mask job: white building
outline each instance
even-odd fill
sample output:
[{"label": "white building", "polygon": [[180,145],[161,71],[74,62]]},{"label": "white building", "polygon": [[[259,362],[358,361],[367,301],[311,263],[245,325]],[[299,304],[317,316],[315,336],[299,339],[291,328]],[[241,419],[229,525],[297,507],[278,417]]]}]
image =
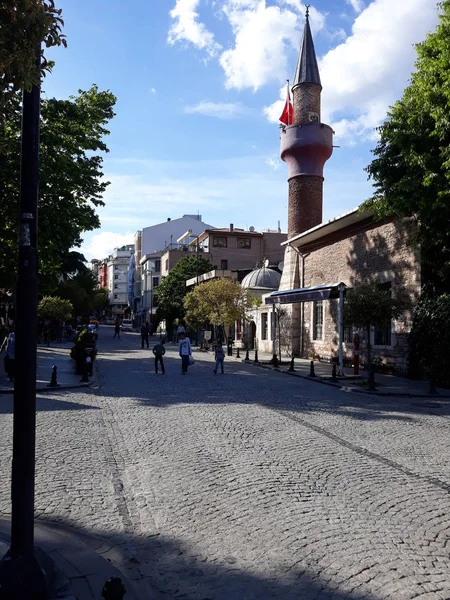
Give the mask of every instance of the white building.
[{"label": "white building", "polygon": [[169,219],[162,223],[148,227],[142,229],[142,246],[141,248],[142,256],[152,254],[172,247],[183,234],[190,229],[193,235],[199,235],[207,229],[214,229],[211,225],[204,223],[201,215],[186,215],[177,219]]},{"label": "white building", "polygon": [[203,223],[201,215],[185,215],[177,219],[171,219],[159,224],[144,228],[141,232],[137,232],[135,237],[136,245],[135,257],[136,261],[136,280],[135,289],[140,291],[140,300],[136,302],[136,315],[138,319],[138,323],[155,320],[156,308],[155,293],[161,279],[161,255],[168,250],[177,250],[182,245],[177,242],[189,229],[192,236],[199,235],[207,229],[215,229],[210,225]]},{"label": "white building", "polygon": [[128,267],[131,255],[134,253],[134,245],[127,245],[115,250],[108,258],[108,290],[109,301],[113,319],[122,314],[128,307]]}]

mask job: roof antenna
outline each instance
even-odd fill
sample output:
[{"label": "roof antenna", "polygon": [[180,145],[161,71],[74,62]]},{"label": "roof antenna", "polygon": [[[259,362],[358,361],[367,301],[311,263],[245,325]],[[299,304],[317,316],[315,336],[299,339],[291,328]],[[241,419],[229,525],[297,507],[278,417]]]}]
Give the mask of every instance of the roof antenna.
[{"label": "roof antenna", "polygon": [[309,13],[310,5],[305,5],[306,11],[306,19],[310,18],[309,17]]}]

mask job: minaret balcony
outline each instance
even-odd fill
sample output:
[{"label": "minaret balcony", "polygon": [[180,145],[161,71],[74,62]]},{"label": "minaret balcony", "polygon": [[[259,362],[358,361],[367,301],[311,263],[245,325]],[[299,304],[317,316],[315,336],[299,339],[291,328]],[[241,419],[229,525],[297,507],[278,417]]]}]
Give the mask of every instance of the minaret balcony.
[{"label": "minaret balcony", "polygon": [[328,125],[316,122],[312,122],[304,125],[290,125],[281,131],[280,144],[280,153],[281,159],[287,163],[289,171],[289,178],[301,175],[312,175],[323,177],[323,167],[325,163],[331,156],[333,149],[333,129]]}]

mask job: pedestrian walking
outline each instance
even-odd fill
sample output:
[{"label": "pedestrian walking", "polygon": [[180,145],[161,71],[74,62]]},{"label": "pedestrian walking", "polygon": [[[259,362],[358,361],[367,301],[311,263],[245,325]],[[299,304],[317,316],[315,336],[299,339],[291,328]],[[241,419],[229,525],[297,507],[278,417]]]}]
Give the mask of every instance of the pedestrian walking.
[{"label": "pedestrian walking", "polygon": [[221,343],[219,342],[216,347],[215,352],[215,358],[216,362],[214,370],[213,369],[214,374],[217,374],[217,372],[220,365],[221,370],[221,373],[224,374],[224,363],[225,355],[224,350]]},{"label": "pedestrian walking", "polygon": [[0,353],[1,352],[5,351],[4,365],[6,373],[10,381],[14,381],[15,371],[15,334],[12,330],[4,340],[0,349]]},{"label": "pedestrian walking", "polygon": [[120,338],[120,320],[118,319],[116,319],[115,324],[115,331],[113,339],[115,339],[117,336],[119,340]]},{"label": "pedestrian walking", "polygon": [[153,347],[154,360],[155,364],[155,373],[158,374],[158,362],[161,368],[162,374],[165,374],[165,368],[164,364],[163,357],[166,351],[164,345],[165,341],[163,338],[160,342]]},{"label": "pedestrian walking", "polygon": [[146,343],[146,347],[149,348],[149,337],[150,333],[149,326],[148,322],[145,322],[141,327],[141,347],[144,348],[144,343]]},{"label": "pedestrian walking", "polygon": [[177,342],[179,342],[181,338],[181,334],[185,334],[185,329],[181,322],[177,329],[176,334],[177,332]]},{"label": "pedestrian walking", "polygon": [[182,360],[182,374],[184,375],[187,373],[190,360],[190,356],[192,355],[192,351],[190,339],[186,335],[183,331],[180,334],[180,339],[178,345],[179,354]]}]

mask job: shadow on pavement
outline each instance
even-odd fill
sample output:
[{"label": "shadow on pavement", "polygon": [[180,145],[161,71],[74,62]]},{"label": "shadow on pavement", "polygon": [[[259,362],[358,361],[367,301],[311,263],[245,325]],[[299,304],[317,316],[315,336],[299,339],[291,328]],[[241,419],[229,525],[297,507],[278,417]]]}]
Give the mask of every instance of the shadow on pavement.
[{"label": "shadow on pavement", "polygon": [[[37,395],[36,402],[36,408],[37,412],[46,411],[60,411],[83,410],[99,410],[98,407],[67,400],[61,395],[57,397],[47,394],[45,395]],[[13,414],[13,394],[0,396],[0,414]],[[61,394],[64,392],[59,392],[55,389],[54,394]],[[74,392],[78,390],[70,390],[70,392]]]},{"label": "shadow on pavement", "polygon": [[[215,549],[215,558],[211,561],[194,548],[187,547],[181,540],[162,536],[157,533],[139,536],[124,533],[96,532],[94,537],[87,529],[71,526],[68,522],[54,523],[38,520],[43,525],[48,544],[53,546],[52,550],[67,558],[80,573],[84,567],[88,575],[93,574],[95,561],[90,560],[90,566],[83,560],[81,544],[91,551],[95,551],[124,575],[126,587],[141,600],[153,600],[157,598],[177,598],[185,600],[268,600],[273,599],[294,600],[355,600],[373,597],[367,595],[367,588],[362,596],[356,592],[343,593],[336,591],[337,583],[331,584],[314,572],[315,565],[306,555],[304,564],[300,563],[291,568],[286,565],[277,564],[277,540],[274,539],[270,557],[264,556],[262,548],[258,568],[262,574],[258,575],[245,569],[233,555],[220,557],[220,550]],[[70,545],[78,544],[77,555],[71,558]],[[98,586],[102,584],[101,576],[97,576]],[[339,570],[336,569],[336,580],[339,581]],[[265,573],[264,564],[271,564]],[[50,535],[54,526],[55,536]]]}]

